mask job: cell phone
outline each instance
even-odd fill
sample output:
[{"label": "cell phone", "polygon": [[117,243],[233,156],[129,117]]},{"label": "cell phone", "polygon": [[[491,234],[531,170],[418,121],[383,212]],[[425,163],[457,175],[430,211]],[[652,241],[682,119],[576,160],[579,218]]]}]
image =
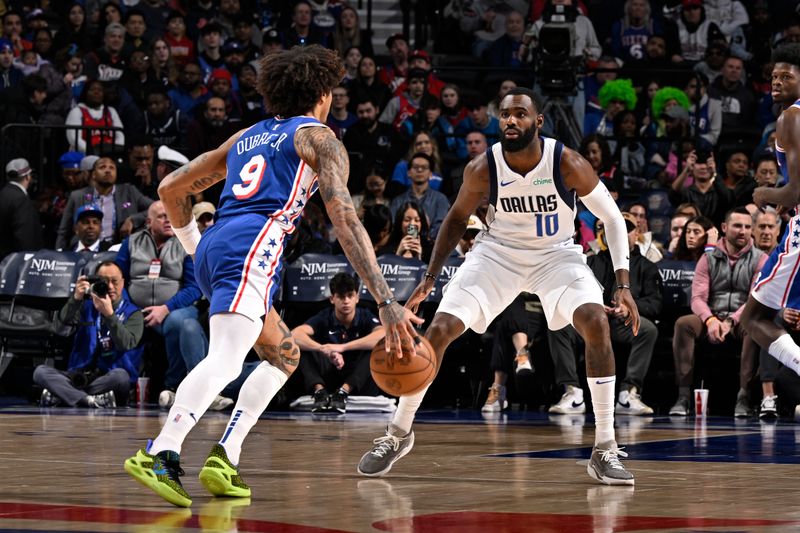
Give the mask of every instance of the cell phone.
[{"label": "cell phone", "polygon": [[419,229],[417,225],[413,224],[409,224],[406,229],[406,234],[415,238],[419,236]]}]

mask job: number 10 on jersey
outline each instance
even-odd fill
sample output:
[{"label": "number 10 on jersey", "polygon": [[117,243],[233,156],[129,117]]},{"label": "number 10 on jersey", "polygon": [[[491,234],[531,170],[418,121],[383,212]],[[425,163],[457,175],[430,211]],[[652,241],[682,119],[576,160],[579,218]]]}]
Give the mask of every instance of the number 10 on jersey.
[{"label": "number 10 on jersey", "polygon": [[559,227],[557,214],[544,215],[536,212],[535,217],[536,235],[537,237],[550,236],[557,234]]}]

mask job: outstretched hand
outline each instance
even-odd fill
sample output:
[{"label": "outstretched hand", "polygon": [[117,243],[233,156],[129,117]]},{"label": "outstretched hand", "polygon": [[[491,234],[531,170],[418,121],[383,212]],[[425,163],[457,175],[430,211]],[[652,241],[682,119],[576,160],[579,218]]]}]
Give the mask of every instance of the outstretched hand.
[{"label": "outstretched hand", "polygon": [[418,312],[419,305],[426,299],[433,289],[434,285],[434,280],[426,275],[416,287],[404,306],[414,314]]},{"label": "outstretched hand", "polygon": [[386,331],[386,339],[385,341],[387,354],[397,354],[398,359],[403,357],[403,346],[409,347],[415,345],[415,340],[419,335],[414,328],[414,325],[422,324],[424,320],[416,316],[410,309],[402,307],[395,302],[379,309],[379,317]]},{"label": "outstretched hand", "polygon": [[634,336],[638,335],[640,324],[640,318],[637,306],[629,289],[617,289],[614,302],[616,302],[615,313],[619,316],[624,316],[626,312],[625,325],[631,325]]}]

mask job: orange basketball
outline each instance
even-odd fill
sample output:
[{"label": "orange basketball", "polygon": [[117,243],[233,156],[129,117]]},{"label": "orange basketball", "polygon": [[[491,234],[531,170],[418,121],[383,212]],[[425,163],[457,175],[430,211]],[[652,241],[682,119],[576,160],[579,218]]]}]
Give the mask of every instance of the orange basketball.
[{"label": "orange basketball", "polygon": [[370,361],[370,368],[372,376],[378,386],[387,393],[394,396],[399,396],[415,393],[433,381],[437,370],[436,356],[430,342],[424,337],[420,337],[421,342],[415,345],[416,355],[404,352],[404,356],[400,360],[394,355],[388,355],[385,350],[385,338],[380,340],[372,351]]}]

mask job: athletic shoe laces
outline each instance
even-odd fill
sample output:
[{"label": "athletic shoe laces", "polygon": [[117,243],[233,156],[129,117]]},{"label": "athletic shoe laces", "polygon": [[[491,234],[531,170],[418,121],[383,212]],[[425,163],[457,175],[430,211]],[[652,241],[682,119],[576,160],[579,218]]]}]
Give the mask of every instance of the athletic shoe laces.
[{"label": "athletic shoe laces", "polygon": [[601,454],[601,459],[608,464],[610,468],[624,470],[624,467],[620,461],[619,462],[618,456],[625,457],[629,456],[627,453],[622,451],[622,448],[616,448],[618,449],[598,450]]},{"label": "athletic shoe laces", "polygon": [[393,435],[387,435],[377,438],[373,441],[376,446],[371,452],[375,457],[383,458],[391,451],[397,452],[400,446],[402,439]]}]

